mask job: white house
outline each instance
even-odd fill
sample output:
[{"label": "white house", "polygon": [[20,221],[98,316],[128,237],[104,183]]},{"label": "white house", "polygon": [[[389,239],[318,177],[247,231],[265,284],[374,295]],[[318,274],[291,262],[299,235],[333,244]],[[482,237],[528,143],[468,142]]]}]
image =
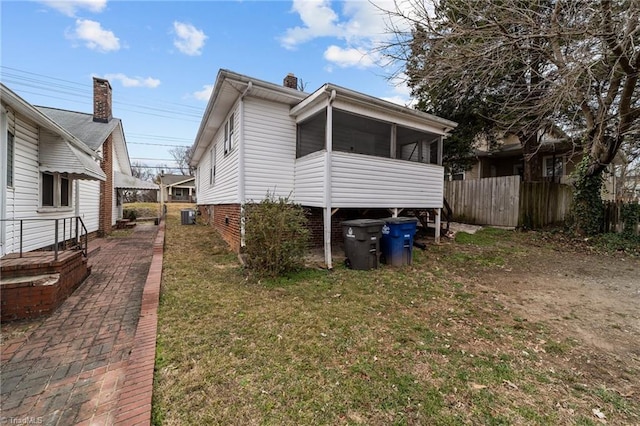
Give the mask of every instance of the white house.
[{"label": "white house", "polygon": [[106,80],[94,79],[94,115],[34,106],[27,102],[1,83],[0,158],[2,169],[0,185],[3,189],[0,199],[0,256],[21,251],[26,252],[52,246],[56,240],[56,219],[58,219],[58,242],[74,236],[76,223],[72,218],[79,217],[84,228],[80,231],[90,234],[108,233],[122,211],[118,207],[118,188],[143,187],[157,190],[158,186],[132,178],[121,121],[111,118],[111,88]]},{"label": "white house", "polygon": [[[22,237],[22,251],[29,251],[52,245],[54,241],[55,220],[79,216],[89,224],[97,217],[98,193],[94,203],[90,203],[87,188],[96,187],[107,178],[98,163],[99,155],[79,139],[0,83],[1,114],[0,123],[0,163],[3,171],[0,177],[0,185],[3,189],[0,198],[0,256],[19,251]],[[21,233],[19,220],[23,220]]]},{"label": "white house", "polygon": [[235,250],[240,250],[244,243],[243,203],[263,200],[268,192],[277,196],[290,197],[293,201],[309,208],[312,233],[315,242],[324,246],[326,265],[331,268],[331,241],[340,239],[340,221],[355,216],[364,209],[379,209],[379,214],[396,215],[404,209],[433,209],[438,212],[436,232],[440,232],[439,213],[443,203],[443,169],[441,165],[443,138],[456,127],[456,123],[331,84],[326,84],[311,94],[297,90],[297,78],[289,73],[282,86],[225,70],[220,70],[194,144],[191,165],[196,167],[196,190],[199,209]]},{"label": "white house", "polygon": [[122,218],[122,191],[129,189],[159,189],[158,185],[133,177],[122,123],[120,119],[112,116],[112,88],[107,80],[93,77],[93,97],[94,109],[93,114],[38,106],[38,110],[50,118],[73,135],[82,140],[101,157],[101,168],[105,173],[106,179],[100,184],[94,183],[92,187],[86,189],[86,196],[99,203],[99,216],[92,218],[90,229],[96,229],[101,236],[109,233],[118,220]]}]

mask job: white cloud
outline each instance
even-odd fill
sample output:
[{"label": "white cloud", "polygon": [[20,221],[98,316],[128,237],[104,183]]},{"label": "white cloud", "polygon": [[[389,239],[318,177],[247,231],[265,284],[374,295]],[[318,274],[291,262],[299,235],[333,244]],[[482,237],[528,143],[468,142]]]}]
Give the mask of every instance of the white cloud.
[{"label": "white cloud", "polygon": [[342,3],[342,9],[339,14],[337,10],[333,8],[330,0],[293,0],[292,12],[299,15],[303,25],[287,29],[280,39],[281,45],[285,48],[291,50],[307,42],[320,37],[331,38],[344,42],[344,46],[340,46],[335,43],[325,51],[324,56],[326,60],[340,67],[371,67],[379,60],[379,55],[374,53],[379,43],[388,37],[387,15],[383,10],[391,10],[394,6],[393,0],[377,0],[375,5],[371,1],[353,0],[348,0]]},{"label": "white cloud", "polygon": [[173,26],[176,37],[174,40],[174,45],[178,50],[187,55],[194,56],[201,55],[205,40],[208,38],[203,31],[196,28],[193,25],[175,21]]},{"label": "white cloud", "polygon": [[59,11],[67,16],[74,17],[79,10],[86,10],[94,13],[98,13],[105,9],[108,0],[39,0],[39,2]]},{"label": "white cloud", "polygon": [[130,77],[124,74],[120,73],[114,74],[107,74],[103,77],[110,81],[120,81],[124,87],[139,87],[154,88],[158,87],[161,83],[159,79],[148,77],[145,78],[141,77]]},{"label": "white cloud", "polygon": [[339,28],[338,15],[331,9],[329,0],[293,0],[292,11],[298,14],[304,25],[287,29],[284,36],[280,38],[282,45],[288,49],[293,49],[299,44],[303,43],[317,37],[328,36],[340,37],[341,29]]},{"label": "white cloud", "polygon": [[342,48],[335,45],[330,45],[324,53],[324,58],[328,61],[340,67],[349,67],[366,68],[375,65],[375,63],[372,56],[366,52],[363,52],[354,48]]},{"label": "white cloud", "polygon": [[208,101],[210,98],[213,91],[214,85],[212,84],[210,85],[204,85],[202,90],[201,91],[197,91],[192,94],[196,99],[204,101]]},{"label": "white cloud", "polygon": [[100,23],[98,22],[86,19],[77,19],[75,30],[67,33],[67,37],[71,39],[76,39],[82,41],[90,49],[102,52],[116,51],[120,49],[120,43],[119,39],[112,31],[103,29]]}]

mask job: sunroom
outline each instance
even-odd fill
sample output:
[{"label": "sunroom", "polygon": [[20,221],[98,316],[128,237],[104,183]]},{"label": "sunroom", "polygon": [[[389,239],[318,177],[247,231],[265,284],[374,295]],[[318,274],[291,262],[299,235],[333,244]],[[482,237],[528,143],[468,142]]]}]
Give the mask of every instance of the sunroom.
[{"label": "sunroom", "polygon": [[[457,124],[448,120],[397,105],[337,86],[327,84],[290,110],[296,121],[297,131],[294,189],[295,201],[303,205],[322,208],[324,221],[325,260],[330,263],[331,215],[341,208],[387,209],[395,217],[403,209],[435,209],[438,223],[443,202],[444,171],[442,161],[443,140]],[[439,222],[435,231],[439,233]]]}]

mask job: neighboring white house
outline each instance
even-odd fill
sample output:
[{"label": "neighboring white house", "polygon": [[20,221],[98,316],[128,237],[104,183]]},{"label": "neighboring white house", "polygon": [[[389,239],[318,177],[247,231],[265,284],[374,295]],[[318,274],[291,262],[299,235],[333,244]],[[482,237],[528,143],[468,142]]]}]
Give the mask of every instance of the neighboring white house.
[{"label": "neighboring white house", "polygon": [[[81,218],[89,234],[107,234],[121,213],[118,203],[119,188],[131,188],[158,189],[157,185],[141,181],[132,177],[121,121],[111,118],[111,88],[106,80],[94,78],[94,104],[98,112],[105,111],[104,117],[31,105],[1,83],[0,160],[2,167],[0,186],[3,190],[0,196],[0,256],[21,251],[25,252],[51,246],[55,241],[55,219]],[[58,242],[74,234],[75,221],[69,220],[65,222],[58,221]]]},{"label": "neighboring white house", "polygon": [[102,168],[107,178],[101,183],[95,183],[80,194],[82,203],[84,196],[88,202],[99,202],[99,217],[92,218],[91,229],[96,229],[100,235],[108,234],[117,221],[122,218],[122,199],[124,190],[158,190],[158,185],[133,177],[122,123],[121,119],[112,117],[112,88],[107,80],[93,77],[93,95],[94,109],[93,114],[38,106],[36,108],[86,144],[100,155]]},{"label": "neighboring white house", "polygon": [[356,209],[381,209],[385,215],[396,215],[403,209],[434,209],[438,212],[436,232],[440,233],[439,214],[443,204],[443,168],[441,164],[443,139],[457,124],[453,122],[331,84],[326,84],[311,94],[297,90],[297,78],[291,74],[285,77],[283,86],[242,75],[226,70],[220,70],[194,144],[191,165],[196,167],[196,190],[199,209],[236,251],[244,245],[244,222],[242,205],[247,202],[263,200],[268,192],[276,196],[290,197],[293,201],[309,208],[312,234],[324,248],[326,265],[331,268],[331,248],[332,234],[340,237],[340,221],[355,214]]},{"label": "neighboring white house", "polygon": [[[95,231],[97,227],[99,193],[89,196],[90,188],[97,188],[106,177],[98,162],[100,156],[80,140],[0,83],[1,114],[0,123],[0,163],[2,167],[0,182],[2,189],[0,197],[0,256],[20,251],[20,236],[22,232],[22,251],[29,251],[52,245],[55,240],[55,220],[79,216],[89,224],[96,220]],[[21,233],[19,220],[24,220]],[[68,226],[75,226],[71,220]]]}]

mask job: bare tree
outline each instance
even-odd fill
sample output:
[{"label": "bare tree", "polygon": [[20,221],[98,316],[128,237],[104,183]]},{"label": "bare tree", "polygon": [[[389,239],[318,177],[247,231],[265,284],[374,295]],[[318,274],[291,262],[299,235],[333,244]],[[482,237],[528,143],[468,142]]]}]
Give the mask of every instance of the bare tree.
[{"label": "bare tree", "polygon": [[156,174],[154,168],[151,167],[139,161],[135,161],[131,166],[132,174],[135,177],[145,181],[153,181]]},{"label": "bare tree", "polygon": [[610,164],[625,139],[639,133],[640,103],[640,89],[638,83],[640,64],[640,2],[623,0],[594,2],[545,0],[541,1],[504,0],[500,1],[450,0],[432,3],[416,0],[396,2],[395,10],[389,11],[395,40],[383,48],[388,56],[405,64],[409,82],[415,93],[425,92],[457,100],[463,107],[466,100],[480,98],[491,106],[492,118],[501,128],[519,135],[526,154],[533,153],[537,147],[536,134],[549,123],[557,125],[580,141],[588,160],[584,176],[597,176]]},{"label": "bare tree", "polygon": [[189,163],[192,153],[192,147],[190,146],[188,147],[176,147],[169,150],[170,155],[173,157],[177,165],[176,169],[183,175],[193,175],[194,169]]}]

